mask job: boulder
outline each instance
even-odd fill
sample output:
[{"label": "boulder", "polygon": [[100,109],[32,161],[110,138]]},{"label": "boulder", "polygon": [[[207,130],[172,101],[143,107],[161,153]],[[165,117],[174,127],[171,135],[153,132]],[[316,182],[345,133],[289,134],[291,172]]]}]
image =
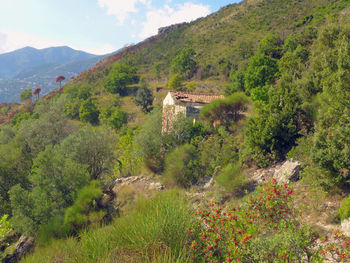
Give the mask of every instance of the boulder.
[{"label": "boulder", "polygon": [[287,183],[290,181],[294,182],[299,180],[299,176],[301,168],[301,164],[298,161],[288,160],[282,164],[282,166],[276,169],[273,176],[276,179],[277,183],[282,184]]}]

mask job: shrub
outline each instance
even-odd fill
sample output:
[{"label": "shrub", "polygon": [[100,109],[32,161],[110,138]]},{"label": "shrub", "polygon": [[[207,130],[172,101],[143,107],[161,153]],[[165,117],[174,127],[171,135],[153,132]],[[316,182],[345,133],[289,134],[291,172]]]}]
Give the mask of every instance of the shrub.
[{"label": "shrub", "polygon": [[216,179],[216,181],[219,185],[223,186],[226,190],[234,192],[242,192],[243,188],[243,187],[246,183],[246,179],[240,168],[237,164],[229,163],[231,164],[229,164],[223,168]]},{"label": "shrub", "polygon": [[350,196],[348,196],[342,203],[340,207],[339,208],[338,212],[341,220],[348,219],[350,216]]},{"label": "shrub", "polygon": [[199,169],[199,164],[197,160],[197,156],[198,154],[194,146],[189,144],[185,144],[176,148],[166,156],[165,163],[165,170],[164,175],[167,181],[173,184],[183,187],[188,187],[198,179]]},{"label": "shrub", "polygon": [[198,223],[201,227],[201,232],[199,237],[194,239],[192,243],[192,254],[194,262],[251,262],[292,261],[300,261],[305,257],[309,261],[315,259],[319,259],[318,249],[314,248],[316,237],[307,227],[302,226],[298,220],[298,212],[293,208],[292,199],[293,191],[286,185],[277,185],[274,179],[272,182],[257,188],[255,192],[239,207],[223,211],[213,203],[210,203],[210,209],[206,210],[201,210],[197,214],[200,218]]},{"label": "shrub", "polygon": [[89,213],[93,211],[96,207],[97,203],[95,202],[102,196],[102,192],[99,181],[91,181],[90,184],[84,187],[78,191],[76,200],[75,200],[73,205],[66,210],[64,216],[64,224],[68,229],[70,228],[75,233],[82,228],[88,225],[88,223],[91,223],[91,219],[89,217]]},{"label": "shrub", "polygon": [[222,125],[227,128],[234,123],[241,119],[243,116],[242,112],[246,109],[249,101],[247,97],[242,93],[236,93],[226,98],[215,100],[209,104],[204,106],[201,111],[200,114],[203,118],[209,121],[211,125],[218,123]]},{"label": "shrub", "polygon": [[8,215],[3,215],[0,219],[0,240],[7,236],[12,230],[11,227],[10,222],[8,220]]}]

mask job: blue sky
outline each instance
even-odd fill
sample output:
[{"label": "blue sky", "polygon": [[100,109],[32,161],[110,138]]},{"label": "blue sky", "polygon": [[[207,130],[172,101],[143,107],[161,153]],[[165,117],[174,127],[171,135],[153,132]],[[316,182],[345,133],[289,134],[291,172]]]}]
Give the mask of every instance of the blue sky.
[{"label": "blue sky", "polygon": [[74,48],[96,54],[105,54],[119,49],[128,44],[136,43],[156,33],[159,27],[186,21],[188,22],[216,11],[221,7],[231,3],[239,2],[239,0],[0,0],[0,54],[27,46],[32,46],[38,48],[66,45]]}]

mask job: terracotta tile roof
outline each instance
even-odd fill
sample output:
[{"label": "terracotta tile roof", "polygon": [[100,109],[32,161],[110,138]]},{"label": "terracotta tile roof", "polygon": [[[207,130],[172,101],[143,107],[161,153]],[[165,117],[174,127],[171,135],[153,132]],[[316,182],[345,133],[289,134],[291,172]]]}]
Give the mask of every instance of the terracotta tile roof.
[{"label": "terracotta tile roof", "polygon": [[170,91],[171,95],[178,101],[183,102],[187,102],[200,103],[207,104],[217,99],[223,99],[224,97],[223,95],[211,94],[203,94],[186,92],[172,91]]}]

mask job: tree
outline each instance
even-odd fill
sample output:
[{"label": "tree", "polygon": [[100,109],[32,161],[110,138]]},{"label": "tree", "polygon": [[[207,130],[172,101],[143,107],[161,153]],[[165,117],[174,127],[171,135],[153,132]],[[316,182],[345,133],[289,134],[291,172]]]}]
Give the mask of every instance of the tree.
[{"label": "tree", "polygon": [[187,78],[191,78],[195,72],[197,68],[197,63],[193,58],[196,54],[196,53],[192,48],[188,47],[186,47],[172,60],[171,67],[171,72],[176,74],[180,74],[186,76]]},{"label": "tree", "polygon": [[118,107],[112,106],[110,106],[103,110],[102,111],[99,117],[100,121],[110,127],[116,130],[119,130],[126,122],[127,124],[127,114]]},{"label": "tree", "polygon": [[148,87],[147,83],[143,82],[145,81],[141,79],[139,88],[137,91],[135,99],[135,104],[141,107],[142,111],[147,112],[149,112],[153,103],[153,101],[154,97],[152,92]]},{"label": "tree", "polygon": [[36,101],[37,100],[39,99],[40,91],[41,93],[41,88],[36,88],[33,92],[33,93],[36,97]]},{"label": "tree", "polygon": [[126,86],[135,82],[136,81],[135,68],[129,66],[124,64],[117,63],[115,64],[114,64],[112,68],[108,74],[104,82],[104,87],[107,92],[114,93],[112,94],[118,93],[121,95],[125,95],[126,93]]},{"label": "tree", "polygon": [[88,99],[82,102],[79,111],[79,117],[81,121],[86,122],[93,124],[97,124],[98,122],[99,112],[97,108],[93,102],[91,98]]},{"label": "tree", "polygon": [[315,130],[312,150],[311,153],[312,159],[320,166],[331,172],[332,181],[344,183],[346,178],[350,175],[350,74],[350,46],[349,42],[350,36],[350,27],[338,24],[334,24],[326,27],[320,32],[312,58],[311,68],[313,76],[313,85],[321,88],[318,97],[321,103],[318,112],[318,119],[315,125]]},{"label": "tree", "polygon": [[246,149],[252,160],[256,161],[261,166],[267,166],[271,161],[281,159],[294,145],[295,141],[300,135],[298,134],[299,128],[297,121],[301,110],[300,105],[300,101],[293,86],[289,83],[281,83],[280,85],[269,90],[268,103],[263,103],[259,100],[256,104],[256,114],[249,119],[245,131],[245,143]]},{"label": "tree", "polygon": [[245,73],[245,89],[249,95],[252,90],[260,86],[264,86],[267,84],[273,84],[275,79],[278,72],[277,60],[266,55],[262,53],[257,53],[250,59],[249,64]]},{"label": "tree", "polygon": [[184,88],[183,83],[183,79],[180,74],[174,74],[170,79],[168,83],[168,88],[171,90],[177,90],[177,91],[185,89]]},{"label": "tree", "polygon": [[27,89],[23,91],[20,96],[20,101],[22,101],[22,102],[27,100],[31,100],[32,96],[32,91],[31,89]]},{"label": "tree", "polygon": [[12,221],[15,229],[21,233],[32,234],[38,230],[39,226],[45,224],[54,217],[62,214],[63,209],[73,204],[77,191],[89,182],[89,175],[84,165],[79,164],[68,158],[58,153],[54,147],[49,146],[34,159],[30,179],[32,186],[30,190],[26,190],[18,185],[14,186],[9,192],[13,214]]},{"label": "tree", "polygon": [[56,83],[59,82],[60,84],[60,89],[61,87],[62,80],[63,82],[65,79],[65,77],[61,75],[56,78]]},{"label": "tree", "polygon": [[71,160],[86,167],[92,180],[101,179],[106,174],[111,173],[111,168],[113,164],[113,159],[115,147],[115,138],[110,129],[96,129],[90,125],[86,125],[75,133],[65,138],[57,148],[58,153],[66,158]]},{"label": "tree", "polygon": [[164,157],[165,153],[163,147],[162,124],[162,112],[159,108],[152,111],[150,116],[142,127],[138,134],[136,135],[135,140],[136,144],[140,146],[140,154],[144,159],[146,164],[152,171],[159,172],[163,170],[164,161]]},{"label": "tree", "polygon": [[263,54],[272,58],[279,59],[281,58],[282,52],[282,47],[283,41],[277,36],[272,34],[268,34],[259,42],[258,51],[259,53],[263,53]]}]

